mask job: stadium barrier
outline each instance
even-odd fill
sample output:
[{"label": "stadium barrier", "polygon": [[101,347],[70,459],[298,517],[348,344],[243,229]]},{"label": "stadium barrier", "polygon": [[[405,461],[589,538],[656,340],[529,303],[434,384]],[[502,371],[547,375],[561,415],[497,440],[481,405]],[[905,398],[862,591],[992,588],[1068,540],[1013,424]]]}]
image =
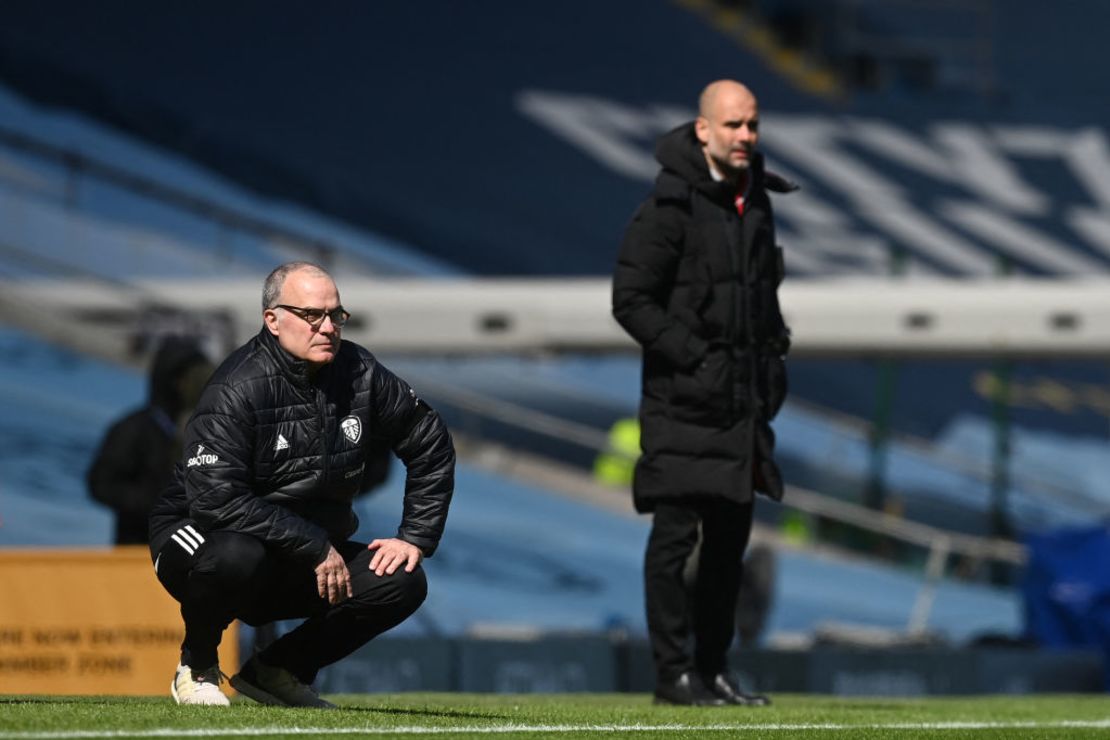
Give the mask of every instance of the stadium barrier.
[{"label": "stadium barrier", "polygon": [[[183,634],[177,605],[158,584],[145,547],[123,547],[100,550],[0,550],[0,694],[165,695]],[[407,691],[459,691],[504,693],[623,692],[651,691],[654,667],[646,641],[599,633],[508,639],[386,637],[368,644],[351,656],[321,672],[318,686],[324,693],[383,693]],[[805,650],[742,649],[731,657],[746,684],[761,691],[904,696],[955,694],[1103,691],[1103,657],[1096,651],[987,647],[897,647],[882,649],[824,645]],[[231,626],[220,648],[220,664],[233,670],[239,665],[237,624]]]},{"label": "stadium barrier", "polygon": [[[178,605],[156,580],[148,549],[142,545],[106,549],[0,549],[0,694],[129,695],[166,695],[178,660],[184,632]],[[221,665],[238,666],[238,628],[234,623],[225,634],[220,650]]]},{"label": "stadium barrier", "polygon": [[[462,639],[382,638],[321,672],[317,687],[324,693],[392,693],[408,691],[447,691],[513,693],[648,692],[654,688],[654,669],[647,641],[608,637],[601,634],[520,639]],[[730,658],[744,684],[759,691],[867,696],[907,696],[1102,691],[1102,658],[1096,651],[1047,651],[1014,647],[943,647],[864,649],[825,645],[805,650],[741,649]]]}]

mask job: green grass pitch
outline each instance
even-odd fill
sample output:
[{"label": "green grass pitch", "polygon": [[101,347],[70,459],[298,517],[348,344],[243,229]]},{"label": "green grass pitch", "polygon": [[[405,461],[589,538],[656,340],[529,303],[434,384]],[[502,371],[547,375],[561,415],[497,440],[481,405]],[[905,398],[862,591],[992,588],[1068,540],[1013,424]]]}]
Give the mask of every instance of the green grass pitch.
[{"label": "green grass pitch", "polygon": [[826,695],[775,695],[773,707],[686,708],[653,706],[645,694],[576,694],[518,695],[418,693],[386,695],[340,695],[328,697],[342,706],[338,712],[264,707],[238,697],[230,708],[182,707],[165,698],[0,696],[0,740],[67,740],[81,738],[272,738],[435,737],[466,738],[731,738],[1110,738],[1110,698],[1099,695],[1043,695],[908,699],[831,697]]}]

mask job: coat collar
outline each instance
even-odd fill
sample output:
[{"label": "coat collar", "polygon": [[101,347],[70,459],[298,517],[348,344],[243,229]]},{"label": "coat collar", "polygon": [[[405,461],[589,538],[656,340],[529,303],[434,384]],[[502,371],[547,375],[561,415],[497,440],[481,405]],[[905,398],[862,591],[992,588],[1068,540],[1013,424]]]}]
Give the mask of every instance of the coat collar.
[{"label": "coat collar", "polygon": [[[731,207],[736,193],[731,183],[713,179],[696,135],[694,122],[688,122],[677,127],[660,138],[657,144],[655,156],[663,168],[657,180],[657,187],[664,191],[692,188],[702,193],[711,200],[724,206]],[[751,161],[749,190],[754,191],[763,185],[763,156],[756,150]]]},{"label": "coat collar", "polygon": [[258,335],[260,343],[283,375],[295,385],[299,387],[308,387],[313,384],[308,372],[309,366],[307,361],[295,357],[282,347],[277,339],[264,325]]},{"label": "coat collar", "polygon": [[308,372],[309,366],[307,361],[296,358],[282,347],[276,337],[264,325],[256,338],[282,374],[298,387],[324,386],[326,380],[331,374],[338,362],[345,362],[344,367],[349,367],[353,357],[357,358],[357,375],[366,372],[368,366],[366,359],[360,356],[356,346],[346,340],[341,340],[338,353],[333,361],[324,366],[312,377]]}]

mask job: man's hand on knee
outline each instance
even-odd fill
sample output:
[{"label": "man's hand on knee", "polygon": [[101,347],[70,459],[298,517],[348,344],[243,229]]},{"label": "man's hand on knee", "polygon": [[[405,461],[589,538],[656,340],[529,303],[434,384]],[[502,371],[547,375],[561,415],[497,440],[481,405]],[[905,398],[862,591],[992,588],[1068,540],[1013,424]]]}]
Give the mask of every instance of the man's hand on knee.
[{"label": "man's hand on knee", "polygon": [[368,546],[369,550],[375,551],[368,568],[380,576],[388,574],[392,575],[403,563],[405,572],[412,572],[421,561],[423,557],[422,551],[413,544],[395,538],[375,539]]},{"label": "man's hand on knee", "polygon": [[315,570],[319,595],[333,605],[340,603],[351,595],[350,575],[344,560],[334,547],[329,545],[328,553],[324,560],[316,566]]}]

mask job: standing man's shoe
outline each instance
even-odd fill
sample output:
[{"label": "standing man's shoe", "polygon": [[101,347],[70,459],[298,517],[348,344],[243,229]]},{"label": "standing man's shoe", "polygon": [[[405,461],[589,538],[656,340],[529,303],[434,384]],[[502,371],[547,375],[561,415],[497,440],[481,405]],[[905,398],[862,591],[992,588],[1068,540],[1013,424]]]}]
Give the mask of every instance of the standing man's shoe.
[{"label": "standing man's shoe", "polygon": [[654,703],[691,706],[722,706],[727,702],[709,690],[695,672],[687,671],[671,682],[660,682],[657,686],[654,697]]},{"label": "standing man's shoe", "polygon": [[244,695],[260,703],[277,706],[306,707],[326,709],[336,709],[336,705],[321,698],[312,687],[303,683],[287,670],[281,667],[267,666],[254,656],[245,663],[238,674],[230,679],[231,686]]},{"label": "standing man's shoe", "polygon": [[767,696],[745,693],[737,682],[727,674],[721,673],[703,681],[713,694],[728,704],[750,706],[767,706],[772,703]]}]

